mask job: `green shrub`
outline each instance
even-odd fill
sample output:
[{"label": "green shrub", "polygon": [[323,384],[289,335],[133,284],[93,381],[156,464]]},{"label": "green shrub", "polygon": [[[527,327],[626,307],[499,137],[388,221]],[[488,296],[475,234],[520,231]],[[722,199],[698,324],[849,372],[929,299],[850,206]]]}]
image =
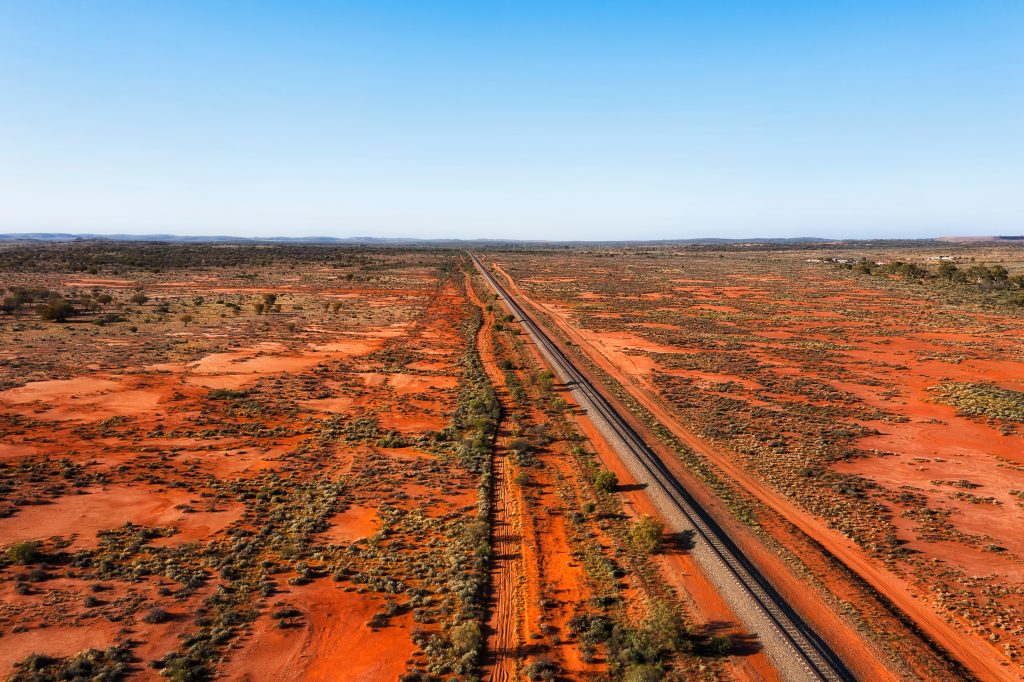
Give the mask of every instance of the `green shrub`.
[{"label": "green shrub", "polygon": [[658,666],[646,664],[635,664],[627,668],[623,677],[623,682],[658,682],[664,678],[664,672]]},{"label": "green shrub", "polygon": [[16,564],[27,565],[34,563],[42,559],[43,555],[40,549],[40,543],[36,541],[24,541],[11,546],[7,551],[7,557]]},{"label": "green shrub", "polygon": [[618,480],[616,475],[611,471],[602,469],[594,474],[593,479],[594,488],[600,492],[611,492],[618,486]]},{"label": "green shrub", "polygon": [[709,649],[713,654],[721,656],[727,655],[732,651],[733,645],[732,639],[725,635],[721,635],[710,638]]},{"label": "green shrub", "polygon": [[64,299],[58,299],[42,305],[36,310],[42,319],[57,322],[63,322],[76,314],[77,312],[71,302]]},{"label": "green shrub", "polygon": [[644,516],[632,524],[629,530],[630,541],[637,550],[645,554],[653,554],[659,552],[662,546],[662,535],[664,527],[661,521],[649,516]]},{"label": "green shrub", "polygon": [[464,654],[478,651],[483,641],[482,634],[480,627],[475,621],[466,621],[452,628],[450,636],[451,643],[460,654]]}]

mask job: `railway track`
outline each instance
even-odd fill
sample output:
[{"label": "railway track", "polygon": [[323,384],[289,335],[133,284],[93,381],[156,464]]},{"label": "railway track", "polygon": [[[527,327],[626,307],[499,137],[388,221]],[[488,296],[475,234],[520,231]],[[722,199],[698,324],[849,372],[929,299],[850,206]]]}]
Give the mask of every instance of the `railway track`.
[{"label": "railway track", "polygon": [[657,455],[596,387],[491,274],[474,254],[469,254],[479,272],[518,318],[562,375],[578,390],[664,494],[692,526],[698,542],[704,542],[742,592],[778,632],[812,678],[830,681],[851,681],[857,679],[832,650],[789,605],[707,512],[694,500]]}]

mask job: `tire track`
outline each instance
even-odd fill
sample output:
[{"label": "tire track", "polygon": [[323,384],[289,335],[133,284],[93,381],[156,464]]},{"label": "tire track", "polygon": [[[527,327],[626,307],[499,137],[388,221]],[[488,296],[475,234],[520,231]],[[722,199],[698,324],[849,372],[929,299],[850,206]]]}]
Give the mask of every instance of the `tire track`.
[{"label": "tire track", "polygon": [[[490,573],[490,597],[486,650],[484,661],[484,679],[493,682],[509,682],[518,679],[527,643],[529,592],[527,553],[523,524],[522,504],[514,483],[510,463],[509,437],[506,423],[503,417],[499,423],[498,435],[492,461],[490,542],[492,554]],[[470,300],[480,308],[484,321],[477,335],[477,345],[481,360],[502,405],[508,405],[510,399],[502,376],[495,363],[494,350],[489,332],[494,312],[488,312],[478,297],[467,272],[465,276],[465,287]]]}]

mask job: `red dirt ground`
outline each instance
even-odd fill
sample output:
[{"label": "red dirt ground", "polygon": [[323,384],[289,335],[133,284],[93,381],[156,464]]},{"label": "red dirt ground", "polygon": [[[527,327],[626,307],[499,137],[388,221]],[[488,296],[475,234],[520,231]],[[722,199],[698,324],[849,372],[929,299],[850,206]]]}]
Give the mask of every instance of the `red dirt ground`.
[{"label": "red dirt ground", "polygon": [[[926,630],[976,669],[1003,676],[1007,671],[999,666],[992,668],[988,663],[991,659],[975,641],[948,626],[913,598],[909,586],[864,558],[850,541],[830,540],[834,533],[735,465],[734,459],[687,429],[657,400],[658,390],[650,380],[655,372],[667,372],[654,361],[657,354],[668,352],[664,344],[652,343],[632,333],[595,331],[568,323],[571,307],[555,301],[540,304],[564,333],[625,387],[653,414],[672,429],[681,440],[708,458],[761,501],[819,541],[857,570],[919,621]],[[999,557],[994,557],[985,567],[1004,569],[1004,578],[1017,574]],[[1017,476],[1017,471],[997,471],[1002,488],[1010,487],[1009,480]],[[990,531],[1014,525],[1015,512],[1008,519],[986,526]],[[742,375],[721,378],[751,388],[754,384]],[[714,382],[705,374],[690,376],[711,386]],[[872,476],[884,481],[884,471],[872,466]],[[967,433],[979,426],[961,418]],[[670,349],[676,354],[694,351],[683,347]],[[957,470],[959,462],[951,462],[943,471]],[[977,523],[985,525],[984,518],[974,514]],[[942,416],[947,419],[954,415],[948,408]],[[762,293],[746,288],[745,295]],[[732,288],[722,287],[727,295],[731,297]],[[887,430],[905,425],[886,424]],[[834,311],[821,311],[832,318]],[[981,443],[992,446],[992,440],[988,440]],[[1006,541],[1005,532],[999,539]]]},{"label": "red dirt ground", "polygon": [[[0,385],[0,478],[16,494],[0,498],[0,550],[22,541],[42,541],[42,575],[23,596],[14,590],[32,567],[0,566],[0,677],[32,652],[62,657],[135,639],[133,678],[153,678],[150,663],[181,647],[180,635],[197,636],[222,610],[210,595],[243,595],[254,580],[272,583],[270,594],[251,593],[233,608],[257,610],[251,620],[241,620],[242,640],[228,640],[219,674],[234,679],[390,679],[435,664],[437,654],[424,652],[413,627],[431,637],[445,637],[451,612],[462,608],[447,583],[456,577],[444,571],[468,559],[442,564],[463,524],[472,522],[477,502],[476,477],[441,455],[429,436],[448,425],[459,395],[466,297],[437,265],[446,257],[428,257],[426,266],[408,265],[400,253],[370,257],[378,269],[341,280],[337,269],[269,268],[254,276],[260,286],[230,287],[231,269],[214,277],[139,273],[137,277],[72,279],[44,274],[3,274],[2,286],[99,288],[115,297],[108,307],[131,319],[98,327],[74,321],[59,326],[27,316],[0,319],[0,333],[17,341],[0,355],[11,371]],[[269,524],[276,534],[260,545],[265,569],[231,554]],[[255,315],[251,303],[264,293],[276,293],[281,310]],[[200,560],[200,552],[227,557],[248,574],[236,579],[231,570]],[[183,587],[181,570],[201,568],[206,577],[197,588]],[[392,429],[410,440],[399,447],[377,447],[377,440]],[[170,613],[165,622],[144,623],[143,616],[158,606]],[[160,291],[143,305],[127,301],[135,290]],[[120,580],[153,556],[161,562],[137,571],[138,585]],[[299,612],[278,628],[278,602]],[[311,544],[288,545],[282,534],[298,532]],[[411,605],[405,589],[421,594],[422,605]],[[339,487],[320,502],[326,480]],[[365,418],[369,434],[352,427]],[[129,535],[153,533],[136,544]],[[311,578],[297,578],[299,570],[313,570]]]}]

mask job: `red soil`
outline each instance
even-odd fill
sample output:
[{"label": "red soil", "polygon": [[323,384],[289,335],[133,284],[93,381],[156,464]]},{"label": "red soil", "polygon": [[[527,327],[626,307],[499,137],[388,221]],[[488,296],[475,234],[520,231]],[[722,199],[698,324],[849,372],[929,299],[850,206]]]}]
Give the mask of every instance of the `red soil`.
[{"label": "red soil", "polygon": [[376,510],[358,505],[353,505],[337,515],[332,519],[330,528],[322,535],[329,543],[347,545],[353,542],[370,536],[380,528],[380,522]]},{"label": "red soil", "polygon": [[[568,323],[556,307],[543,304],[526,294],[500,266],[495,265],[517,296],[533,308],[546,312],[561,332],[602,369],[623,385],[637,401],[685,443],[707,457],[748,491],[783,517],[845,560],[851,559],[855,570],[864,569],[876,580],[871,583],[888,594],[892,591],[901,607],[904,598],[912,599],[902,584],[885,571],[881,571],[848,541],[837,539],[835,533],[782,498],[776,493],[741,470],[728,456],[711,447],[682,426],[674,416],[654,397],[631,361],[627,360],[614,344],[610,348],[600,341],[605,335],[593,335]],[[810,591],[802,588],[779,562],[773,558],[760,564],[792,602],[822,632],[828,633],[830,643],[840,650],[858,653],[847,662],[862,671],[870,671],[873,678],[889,677],[887,669],[858,636]],[[765,552],[753,550],[753,544],[731,519],[722,516],[720,506],[708,500],[707,508],[719,508],[719,522],[734,529],[733,537],[751,553],[769,559]],[[700,486],[671,453],[665,452],[662,459],[693,492],[701,492]],[[951,631],[952,640],[963,645],[980,669],[992,668],[989,662],[977,657],[972,638]],[[922,626],[930,625],[939,633],[948,632],[947,625],[930,611],[922,613]],[[643,434],[649,431],[635,420],[633,426]],[[648,442],[661,449],[656,438],[648,434]],[[1002,674],[1003,669],[995,667]]]},{"label": "red soil", "polygon": [[393,618],[391,624],[376,631],[366,624],[383,606],[384,600],[373,596],[345,590],[328,582],[319,581],[311,585],[291,588],[287,593],[278,596],[278,601],[301,610],[306,615],[302,627],[279,629],[273,620],[265,618],[258,620],[251,633],[232,654],[222,673],[226,679],[257,681],[300,680],[333,680],[358,682],[397,679],[406,669],[406,662],[415,649],[410,639],[411,619],[406,616]]},{"label": "red soil", "polygon": [[[0,519],[0,536],[5,544],[51,537],[75,538],[71,549],[95,546],[97,531],[121,527],[128,522],[148,526],[173,527],[179,532],[164,541],[168,544],[177,544],[208,536],[241,518],[242,506],[237,504],[224,504],[217,506],[215,511],[206,511],[206,503],[185,492],[177,490],[160,490],[136,486],[112,485],[104,488],[84,489],[82,494],[74,494],[61,497],[47,504],[24,507],[16,515]],[[189,514],[175,507],[189,505],[198,510]]]},{"label": "red soil", "polygon": [[108,621],[100,620],[87,626],[71,627],[52,627],[32,629],[14,633],[5,633],[0,640],[0,674],[6,676],[11,674],[15,663],[35,653],[44,651],[53,656],[71,656],[83,650],[91,648],[103,649],[113,640],[120,625]]},{"label": "red soil", "polygon": [[[0,458],[5,464],[33,466],[49,475],[17,474],[29,497],[44,496],[50,503],[8,505],[11,515],[0,518],[0,551],[21,540],[73,538],[72,544],[46,542],[45,552],[72,552],[97,545],[97,532],[132,525],[176,528],[177,533],[145,543],[154,550],[194,543],[214,547],[232,531],[251,532],[261,524],[248,503],[215,484],[222,481],[270,480],[289,485],[317,475],[343,480],[348,505],[316,539],[334,558],[380,529],[377,505],[420,510],[446,524],[459,515],[472,517],[477,501],[475,478],[446,462],[454,472],[439,486],[420,468],[409,482],[415,463],[436,460],[438,456],[409,447],[372,450],[392,462],[371,473],[364,471],[367,443],[316,439],[329,414],[339,425],[363,414],[377,416],[381,427],[417,437],[448,425],[457,392],[462,300],[459,289],[438,285],[435,269],[414,275],[417,288],[391,296],[365,289],[334,293],[354,311],[321,315],[321,299],[332,296],[320,286],[209,287],[217,278],[154,282],[147,274],[142,288],[161,286],[159,299],[190,313],[196,322],[180,324],[177,315],[159,319],[152,303],[132,313],[140,329],[109,325],[101,338],[88,326],[28,327],[64,335],[63,347],[44,336],[2,356],[23,366],[28,355],[56,348],[54,361],[19,386],[0,392],[0,416],[15,428],[0,428]],[[412,610],[406,606],[378,631],[366,625],[385,605],[384,595],[324,576],[300,587],[281,584],[269,601],[283,600],[305,612],[302,627],[282,629],[264,611],[239,649],[228,649],[233,661],[217,673],[228,679],[397,680],[414,654]],[[91,592],[89,582],[70,583],[55,602],[61,578],[50,576],[25,595],[14,594],[11,574],[0,581],[0,677],[31,652],[67,657],[89,647],[104,649],[128,637],[144,641],[134,651],[144,664],[180,647],[179,635],[200,629],[193,615],[210,610],[202,604],[222,579],[215,568],[192,597],[157,594],[158,585],[177,592],[182,585],[158,574],[144,574],[136,589],[145,591],[138,611],[116,622],[88,613],[81,603]],[[262,316],[215,307],[210,294],[246,295],[305,291],[300,308],[289,293],[282,311],[307,310],[296,317],[320,321],[285,331],[286,311]],[[353,385],[354,368],[373,374],[382,364],[370,354],[387,347],[432,357],[389,377],[388,388]],[[176,614],[169,623],[141,623],[142,610],[157,602]],[[60,479],[65,460],[75,476],[96,477],[108,483],[77,487]],[[108,589],[98,594],[103,602],[125,598],[127,590],[103,580]],[[75,284],[105,288],[134,287],[136,283],[77,280]],[[207,394],[210,388],[247,389],[241,396]],[[53,618],[62,614],[83,621],[58,629]],[[437,576],[402,576],[432,589]],[[337,451],[336,460],[317,452],[321,441]],[[142,665],[141,677],[157,677],[153,669]],[[207,297],[205,307],[191,301],[199,294]],[[443,635],[442,622],[426,628]],[[421,651],[415,665],[427,664]]]},{"label": "red soil", "polygon": [[[677,590],[687,606],[688,616],[695,631],[715,635],[721,634],[744,635],[735,615],[687,553],[673,551],[658,557],[657,564],[666,583]],[[603,464],[616,473],[623,488],[628,491],[621,494],[626,512],[635,517],[644,515],[660,518],[660,513],[642,490],[634,486],[636,482],[620,460],[618,455],[587,417],[577,410],[573,410],[571,419],[587,438]],[[763,652],[756,651],[740,657],[731,657],[728,662],[729,678],[747,680],[779,680],[777,672]],[[563,518],[553,516],[546,525],[547,530],[541,537],[541,542],[549,547],[539,550],[539,556],[546,558],[565,551],[554,540]],[[546,588],[549,584],[562,585],[563,592],[571,592],[582,577],[575,570],[559,581],[546,573],[542,579]],[[540,366],[546,366],[546,361],[531,342],[528,347],[535,362]],[[571,476],[571,472],[565,471],[566,461],[564,457],[548,462],[548,466],[562,469],[566,476]],[[571,402],[573,396],[563,389],[561,397]],[[500,373],[493,370],[493,380],[500,386]],[[495,670],[493,679],[500,679],[502,672],[499,665]],[[586,671],[587,667],[576,661],[576,670]],[[481,353],[490,362],[492,350]],[[567,598],[563,603],[572,603]],[[633,603],[640,601],[634,597]]]}]

